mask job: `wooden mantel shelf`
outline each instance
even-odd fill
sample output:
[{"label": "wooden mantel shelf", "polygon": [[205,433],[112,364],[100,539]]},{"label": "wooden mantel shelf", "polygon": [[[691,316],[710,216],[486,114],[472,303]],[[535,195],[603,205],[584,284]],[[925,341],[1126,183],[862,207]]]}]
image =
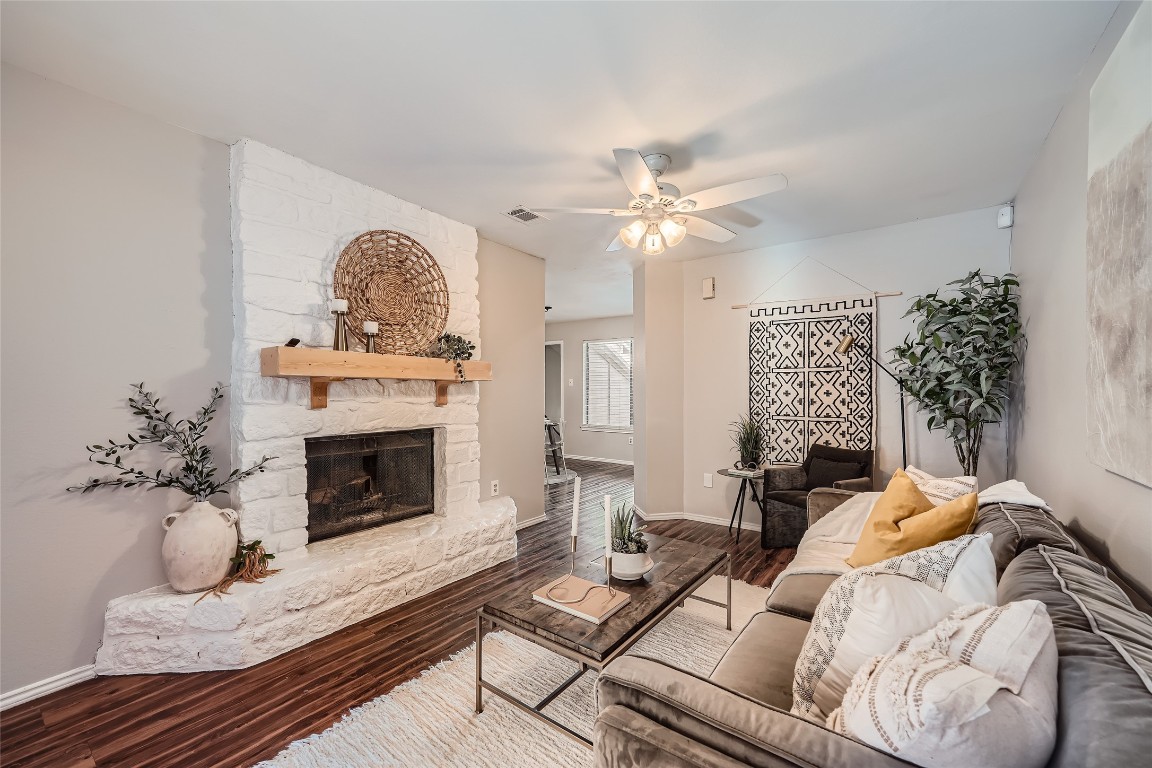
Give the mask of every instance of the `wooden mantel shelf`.
[{"label": "wooden mantel shelf", "polygon": [[[354,378],[367,379],[431,380],[436,382],[436,406],[447,405],[447,385],[458,383],[454,363],[444,359],[403,355],[356,352],[342,352],[326,349],[281,346],[261,349],[261,375],[269,377],[306,377],[310,379],[310,408],[318,409],[327,407],[328,383]],[[468,381],[492,381],[492,364],[484,361],[466,361],[462,363]]]}]

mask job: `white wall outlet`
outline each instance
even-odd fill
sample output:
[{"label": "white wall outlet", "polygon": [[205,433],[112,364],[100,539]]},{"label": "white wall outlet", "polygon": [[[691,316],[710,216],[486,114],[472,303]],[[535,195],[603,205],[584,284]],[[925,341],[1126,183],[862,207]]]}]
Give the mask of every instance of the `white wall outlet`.
[{"label": "white wall outlet", "polygon": [[570,378],[568,381],[568,386],[570,387],[574,386],[574,379]]},{"label": "white wall outlet", "polygon": [[634,436],[629,436],[628,439],[628,443],[629,445],[633,445],[634,438],[632,437]]},{"label": "white wall outlet", "polygon": [[709,277],[702,280],[702,299],[706,300],[715,298],[716,294],[715,287],[715,277]]},{"label": "white wall outlet", "polygon": [[713,478],[712,473],[704,473],[704,479],[703,483],[704,487],[709,488],[713,488]]},{"label": "white wall outlet", "polygon": [[494,497],[499,495],[499,480],[491,480],[490,495]]}]

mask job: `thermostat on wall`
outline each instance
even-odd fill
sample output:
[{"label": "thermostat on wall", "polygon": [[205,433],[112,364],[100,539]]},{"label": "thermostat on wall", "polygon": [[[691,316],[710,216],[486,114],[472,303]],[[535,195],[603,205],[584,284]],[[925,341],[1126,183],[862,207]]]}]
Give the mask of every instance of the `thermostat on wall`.
[{"label": "thermostat on wall", "polygon": [[715,278],[713,277],[703,278],[702,285],[702,299],[715,299]]}]

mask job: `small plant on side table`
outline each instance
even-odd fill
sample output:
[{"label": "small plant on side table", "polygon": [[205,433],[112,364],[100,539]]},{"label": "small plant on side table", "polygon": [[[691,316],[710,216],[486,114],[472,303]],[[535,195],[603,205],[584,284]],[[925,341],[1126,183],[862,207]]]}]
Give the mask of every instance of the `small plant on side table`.
[{"label": "small plant on side table", "polygon": [[740,457],[739,461],[735,464],[736,469],[745,469],[756,470],[764,460],[766,452],[766,437],[763,427],[747,415],[742,415],[732,424],[731,437]]}]

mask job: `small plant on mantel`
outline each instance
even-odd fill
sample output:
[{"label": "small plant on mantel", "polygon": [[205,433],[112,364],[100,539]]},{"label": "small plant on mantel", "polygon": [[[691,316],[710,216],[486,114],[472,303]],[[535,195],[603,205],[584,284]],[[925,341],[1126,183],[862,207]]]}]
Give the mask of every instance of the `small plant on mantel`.
[{"label": "small plant on mantel", "polygon": [[[112,468],[117,474],[102,478],[89,478],[84,484],[67,487],[68,491],[90,492],[100,487],[118,487],[173,488],[186,494],[196,501],[205,501],[243,479],[264,471],[265,464],[277,457],[265,457],[247,470],[236,469],[224,478],[218,478],[211,448],[203,443],[208,425],[212,420],[223,397],[222,386],[218,384],[213,387],[208,404],[199,409],[194,418],[173,421],[171,412],[164,412],[159,397],[145,389],[142,383],[131,385],[134,393],[127,402],[134,415],[142,418],[143,426],[138,434],[129,433],[124,443],[109,438],[105,444],[88,444],[89,460],[99,465]],[[162,467],[152,473],[124,464],[124,457],[144,445],[154,445],[180,463],[177,469]]]},{"label": "small plant on mantel", "polygon": [[461,361],[471,360],[476,345],[460,335],[445,333],[439,337],[427,356],[443,358],[454,362],[457,378],[460,383],[466,382],[466,375]]}]

